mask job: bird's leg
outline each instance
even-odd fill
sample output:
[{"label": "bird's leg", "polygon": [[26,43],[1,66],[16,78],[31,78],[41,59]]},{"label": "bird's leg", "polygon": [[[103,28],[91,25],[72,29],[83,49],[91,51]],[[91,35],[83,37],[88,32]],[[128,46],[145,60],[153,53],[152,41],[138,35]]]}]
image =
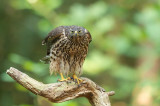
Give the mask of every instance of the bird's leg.
[{"label": "bird's leg", "polygon": [[70,77],[69,77],[65,79],[62,73],[60,73],[61,79],[62,80],[58,79],[58,81],[63,82],[61,81],[66,81],[70,80]]},{"label": "bird's leg", "polygon": [[79,78],[74,74],[73,73],[73,77],[72,75],[74,81],[76,81],[79,85],[83,80]]}]

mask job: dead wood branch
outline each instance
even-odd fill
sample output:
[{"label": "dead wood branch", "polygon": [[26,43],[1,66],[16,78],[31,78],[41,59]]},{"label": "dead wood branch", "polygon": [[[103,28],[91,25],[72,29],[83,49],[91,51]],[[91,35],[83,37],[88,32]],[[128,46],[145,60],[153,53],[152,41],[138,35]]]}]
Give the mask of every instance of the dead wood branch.
[{"label": "dead wood branch", "polygon": [[107,92],[102,88],[89,79],[87,78],[82,77],[80,78],[84,80],[83,81],[80,85],[74,84],[76,83],[72,81],[68,82],[61,82],[48,84],[44,84],[32,78],[18,70],[12,67],[11,68],[7,70],[7,74],[9,75],[20,84],[26,88],[30,91],[37,95],[38,95],[42,96],[55,103],[63,102],[66,101],[79,97],[84,97],[88,98],[89,102],[93,105],[91,106],[109,106],[111,105],[109,100],[109,96],[111,96],[115,94],[114,91],[108,92]]}]

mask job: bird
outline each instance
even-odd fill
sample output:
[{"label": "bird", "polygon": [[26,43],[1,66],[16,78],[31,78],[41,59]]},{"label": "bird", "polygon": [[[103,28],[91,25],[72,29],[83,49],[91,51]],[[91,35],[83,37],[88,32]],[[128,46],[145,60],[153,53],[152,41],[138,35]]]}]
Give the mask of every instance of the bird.
[{"label": "bird", "polygon": [[[83,27],[74,25],[70,25],[72,26],[61,26],[57,27],[50,32],[48,34],[42,42],[42,45],[46,45],[47,51],[47,53],[45,57],[40,60],[47,64],[49,64],[49,68],[50,74],[51,75],[54,73],[59,73],[61,77],[61,80],[59,78],[58,81],[63,81],[71,80],[71,79],[77,83],[80,84],[83,80],[79,78],[83,71],[82,72],[82,67],[88,52],[89,45],[92,40],[92,39],[91,35],[89,31]],[[64,78],[64,76],[66,76],[69,78]],[[73,77],[68,77],[68,76],[72,76]]]}]

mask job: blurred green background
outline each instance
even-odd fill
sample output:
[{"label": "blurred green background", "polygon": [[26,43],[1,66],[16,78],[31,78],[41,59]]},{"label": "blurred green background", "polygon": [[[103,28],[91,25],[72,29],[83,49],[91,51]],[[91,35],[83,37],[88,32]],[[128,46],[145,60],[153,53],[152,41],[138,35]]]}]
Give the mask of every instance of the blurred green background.
[{"label": "blurred green background", "polygon": [[48,65],[44,64],[39,61],[46,53],[46,47],[41,45],[41,42],[48,33],[54,28],[61,25],[77,25],[82,26],[89,30],[93,39],[90,45],[89,52],[83,67],[84,73],[82,76],[90,78],[108,91],[114,90],[117,94],[109,98],[111,99],[112,106],[160,106],[160,0],[1,0],[0,3],[0,106],[75,106],[91,106],[86,98],[80,98],[58,104],[49,102],[49,101],[39,96],[33,94],[14,81],[6,74],[6,70],[11,66],[17,68],[34,78],[45,83],[50,83],[55,82],[60,76],[49,76]]}]

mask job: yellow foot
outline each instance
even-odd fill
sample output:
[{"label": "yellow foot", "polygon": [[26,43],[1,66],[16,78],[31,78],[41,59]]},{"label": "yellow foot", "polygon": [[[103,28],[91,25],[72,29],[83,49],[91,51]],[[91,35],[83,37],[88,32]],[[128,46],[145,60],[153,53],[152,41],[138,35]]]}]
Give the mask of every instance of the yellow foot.
[{"label": "yellow foot", "polygon": [[72,75],[74,81],[76,81],[76,83],[80,84],[83,80],[79,78],[74,74],[73,73],[73,77]]},{"label": "yellow foot", "polygon": [[71,80],[71,78],[69,76],[68,78],[65,79],[65,78],[60,79],[62,80],[58,79],[59,83],[60,82]]},{"label": "yellow foot", "polygon": [[61,79],[62,80],[59,79],[57,80],[61,82],[71,80],[71,78],[69,77],[65,79],[66,78],[64,78],[62,73],[60,73]]}]

